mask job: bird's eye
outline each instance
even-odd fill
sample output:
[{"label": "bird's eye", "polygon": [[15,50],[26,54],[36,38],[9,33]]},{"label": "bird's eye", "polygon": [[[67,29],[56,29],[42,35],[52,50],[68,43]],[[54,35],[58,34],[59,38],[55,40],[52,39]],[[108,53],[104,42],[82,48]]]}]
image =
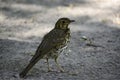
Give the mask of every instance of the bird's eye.
[{"label": "bird's eye", "polygon": [[66,21],[62,21],[63,25],[65,22]]}]

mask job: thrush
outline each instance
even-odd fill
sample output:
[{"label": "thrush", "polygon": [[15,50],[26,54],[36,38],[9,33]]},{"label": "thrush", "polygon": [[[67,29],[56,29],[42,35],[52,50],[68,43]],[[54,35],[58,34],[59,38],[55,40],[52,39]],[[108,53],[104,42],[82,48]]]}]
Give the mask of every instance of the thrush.
[{"label": "thrush", "polygon": [[66,47],[69,41],[70,37],[70,28],[67,26],[72,22],[74,22],[74,20],[70,20],[69,18],[60,18],[56,23],[54,28],[48,33],[44,36],[42,41],[38,47],[35,54],[30,61],[26,68],[20,73],[20,77],[25,77],[29,70],[41,59],[46,59],[48,68],[48,72],[49,71],[51,70],[49,65],[49,61],[47,60],[51,59],[55,59],[54,60],[57,66],[60,70],[62,72],[64,71],[62,67],[59,65],[58,61],[58,57],[60,54]]}]

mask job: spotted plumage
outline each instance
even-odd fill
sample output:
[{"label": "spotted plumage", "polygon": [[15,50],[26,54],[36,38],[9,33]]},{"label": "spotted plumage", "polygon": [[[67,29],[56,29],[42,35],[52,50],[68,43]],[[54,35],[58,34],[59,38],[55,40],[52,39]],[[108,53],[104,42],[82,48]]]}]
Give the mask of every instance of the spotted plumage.
[{"label": "spotted plumage", "polygon": [[74,22],[74,20],[71,20],[67,18],[60,18],[56,23],[54,29],[52,29],[49,33],[44,36],[42,41],[40,45],[38,47],[35,54],[31,60],[30,61],[30,62],[26,68],[20,73],[20,77],[24,77],[33,66],[41,59],[46,59],[47,61],[48,68],[49,72],[51,70],[49,64],[48,60],[50,59],[54,59],[57,65],[60,70],[61,71],[63,72],[64,71],[62,67],[60,67],[60,65],[58,63],[57,59],[60,54],[66,47],[68,42],[69,42],[70,36],[70,28],[69,30],[68,25],[72,22]]}]

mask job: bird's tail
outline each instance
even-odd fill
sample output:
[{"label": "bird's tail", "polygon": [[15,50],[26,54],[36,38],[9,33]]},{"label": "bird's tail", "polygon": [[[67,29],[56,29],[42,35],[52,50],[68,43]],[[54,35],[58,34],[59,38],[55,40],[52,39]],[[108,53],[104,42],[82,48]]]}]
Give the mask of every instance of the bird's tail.
[{"label": "bird's tail", "polygon": [[31,68],[38,62],[39,58],[38,58],[36,59],[35,59],[31,61],[30,62],[27,66],[19,75],[21,78],[24,78]]},{"label": "bird's tail", "polygon": [[21,78],[25,77],[28,72],[35,64],[34,62],[30,62],[24,70],[19,74]]}]

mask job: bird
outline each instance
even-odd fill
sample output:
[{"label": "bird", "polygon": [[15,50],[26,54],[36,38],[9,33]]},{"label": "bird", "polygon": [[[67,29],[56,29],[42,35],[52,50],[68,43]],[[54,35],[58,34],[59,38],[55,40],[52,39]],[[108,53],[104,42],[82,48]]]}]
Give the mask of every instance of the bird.
[{"label": "bird", "polygon": [[32,58],[29,63],[26,67],[19,75],[21,78],[24,78],[31,68],[41,59],[46,59],[47,67],[48,67],[48,71],[52,71],[51,70],[49,63],[49,59],[54,59],[55,62],[57,67],[58,67],[61,72],[64,72],[64,69],[59,65],[58,60],[59,55],[66,49],[67,45],[70,41],[71,34],[70,29],[68,26],[70,23],[75,22],[75,20],[71,20],[68,18],[64,17],[59,19],[58,20],[56,23],[54,28],[44,36],[41,42]]}]

